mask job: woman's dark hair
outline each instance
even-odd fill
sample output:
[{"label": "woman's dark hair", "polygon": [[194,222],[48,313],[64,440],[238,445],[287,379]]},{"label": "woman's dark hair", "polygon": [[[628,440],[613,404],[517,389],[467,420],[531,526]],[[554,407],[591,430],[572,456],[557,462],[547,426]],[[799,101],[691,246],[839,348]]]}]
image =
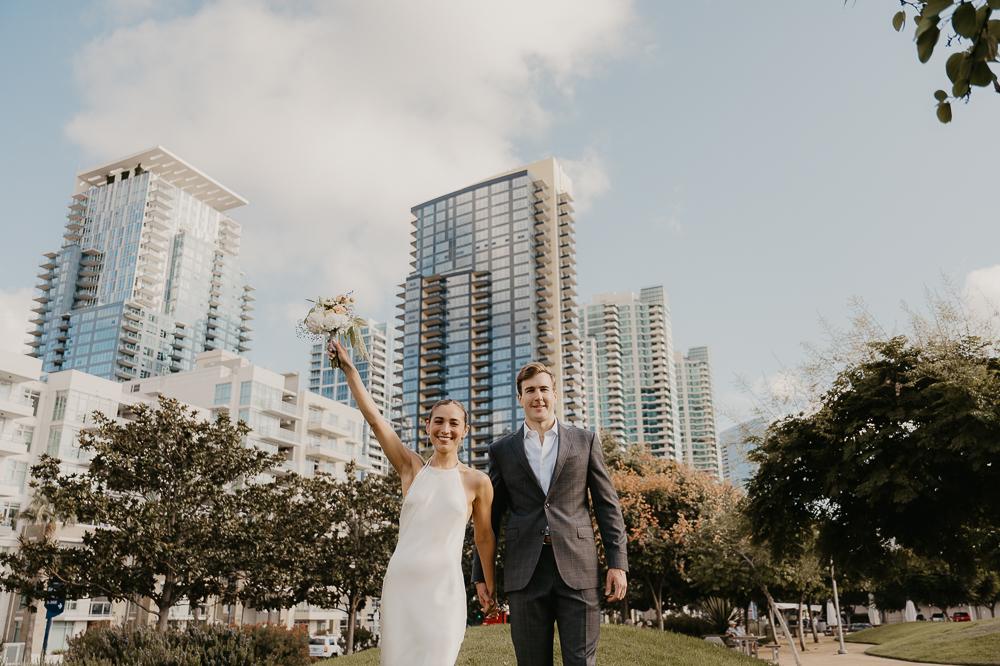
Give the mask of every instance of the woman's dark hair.
[{"label": "woman's dark hair", "polygon": [[427,420],[431,418],[435,409],[441,406],[450,405],[455,405],[461,408],[462,410],[465,423],[468,427],[469,423],[468,413],[465,407],[461,402],[451,399],[443,399],[436,402],[431,408]]}]

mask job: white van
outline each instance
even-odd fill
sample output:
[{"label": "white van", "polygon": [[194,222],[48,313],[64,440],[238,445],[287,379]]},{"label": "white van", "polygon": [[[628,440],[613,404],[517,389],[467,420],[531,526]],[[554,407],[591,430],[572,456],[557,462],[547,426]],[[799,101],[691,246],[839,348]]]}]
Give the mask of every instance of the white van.
[{"label": "white van", "polygon": [[327,658],[341,656],[341,649],[338,643],[338,637],[334,636],[325,635],[323,636],[311,636],[309,640],[309,651],[310,657],[319,658]]}]

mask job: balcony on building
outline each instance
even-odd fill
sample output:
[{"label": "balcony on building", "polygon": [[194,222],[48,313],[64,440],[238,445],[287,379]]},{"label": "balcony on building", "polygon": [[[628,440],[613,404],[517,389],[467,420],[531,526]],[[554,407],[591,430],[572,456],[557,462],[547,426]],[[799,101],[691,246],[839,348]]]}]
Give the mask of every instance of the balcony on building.
[{"label": "balcony on building", "polygon": [[342,437],[346,438],[351,437],[352,433],[349,427],[341,425],[341,419],[336,415],[326,411],[314,410],[310,410],[307,421],[307,429],[311,431],[331,434],[338,437]]}]

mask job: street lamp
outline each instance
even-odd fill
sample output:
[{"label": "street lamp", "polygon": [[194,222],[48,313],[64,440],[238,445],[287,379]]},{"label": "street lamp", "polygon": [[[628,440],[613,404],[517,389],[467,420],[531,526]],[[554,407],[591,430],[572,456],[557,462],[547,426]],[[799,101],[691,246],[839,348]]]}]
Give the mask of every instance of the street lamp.
[{"label": "street lamp", "polygon": [[830,569],[834,601],[835,611],[837,615],[837,621],[839,644],[838,654],[847,654],[844,642],[843,633],[843,618],[840,611],[839,600],[832,557],[830,563]]}]

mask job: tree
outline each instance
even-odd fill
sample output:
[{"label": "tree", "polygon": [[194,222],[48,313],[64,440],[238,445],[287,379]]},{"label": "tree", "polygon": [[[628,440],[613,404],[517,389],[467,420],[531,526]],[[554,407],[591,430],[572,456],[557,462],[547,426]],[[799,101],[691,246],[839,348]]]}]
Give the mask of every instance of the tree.
[{"label": "tree", "polygon": [[306,598],[311,603],[328,608],[342,608],[348,615],[347,654],[354,652],[354,634],[358,610],[367,598],[380,595],[383,578],[397,540],[399,514],[402,500],[398,476],[367,475],[362,479],[358,476],[356,465],[352,462],[346,468],[346,479],[335,484],[331,504],[335,507],[333,531],[317,539],[318,556],[310,573],[312,582]]},{"label": "tree", "polygon": [[996,618],[996,607],[1000,600],[1000,572],[993,570],[982,571],[972,587],[971,594],[971,600],[976,604],[989,608],[992,617]]},{"label": "tree", "polygon": [[872,355],[842,371],[812,413],[803,412],[773,423],[751,456],[760,466],[748,489],[748,510],[757,540],[783,552],[800,550],[814,532],[823,558],[833,557],[839,567],[859,572],[873,571],[898,548],[906,548],[919,557],[946,562],[957,569],[972,570],[984,559],[1000,531],[1000,508],[993,497],[1000,481],[1000,467],[994,463],[1000,453],[1000,362],[994,345],[971,335],[914,345],[904,335],[869,344]]},{"label": "tree", "polygon": [[685,602],[691,599],[691,589],[686,577],[688,556],[686,545],[704,516],[716,508],[731,488],[716,483],[708,475],[670,460],[655,457],[644,449],[633,448],[625,455],[612,472],[612,479],[619,496],[628,537],[630,576],[641,582],[651,598],[658,617],[659,629],[663,628],[664,601]]},{"label": "tree", "polygon": [[983,87],[992,86],[1000,93],[1000,84],[989,64],[997,61],[1000,20],[992,17],[992,11],[1000,9],[1000,0],[899,0],[902,9],[893,16],[892,24],[897,32],[902,31],[906,23],[908,9],[913,12],[915,44],[919,61],[924,64],[930,59],[944,32],[944,43],[947,48],[958,47],[946,60],[945,72],[950,82],[949,90],[935,90],[934,97],[937,102],[937,116],[940,122],[947,123],[952,119],[951,99],[969,100],[974,86]]},{"label": "tree", "polygon": [[337,529],[338,494],[339,484],[332,476],[320,474],[308,479],[295,474],[287,474],[276,479],[273,484],[253,486],[247,489],[248,506],[255,508],[245,516],[245,528],[238,536],[234,547],[244,554],[244,569],[225,596],[227,601],[238,600],[258,610],[290,609],[307,598],[311,589],[323,583],[315,575],[315,562],[323,558],[322,550],[330,544],[326,537]]},{"label": "tree", "polygon": [[185,598],[193,605],[224,591],[227,583],[246,567],[242,552],[232,546],[256,508],[250,501],[255,492],[238,486],[278,465],[283,458],[244,446],[243,440],[250,429],[243,423],[232,424],[224,414],[212,422],[205,421],[175,400],[161,397],[158,406],[138,405],[132,407],[132,420],[121,422],[95,413],[96,429],[81,432],[79,448],[95,452],[87,471],[64,474],[58,460],[45,455],[32,470],[32,487],[52,516],[72,516],[78,525],[87,526],[78,545],[65,545],[52,538],[33,540],[21,537],[18,551],[0,554],[0,585],[34,600],[43,599],[47,580],[61,580],[69,597],[106,596],[112,600],[128,600],[158,615],[158,629],[166,629],[170,609]]}]

